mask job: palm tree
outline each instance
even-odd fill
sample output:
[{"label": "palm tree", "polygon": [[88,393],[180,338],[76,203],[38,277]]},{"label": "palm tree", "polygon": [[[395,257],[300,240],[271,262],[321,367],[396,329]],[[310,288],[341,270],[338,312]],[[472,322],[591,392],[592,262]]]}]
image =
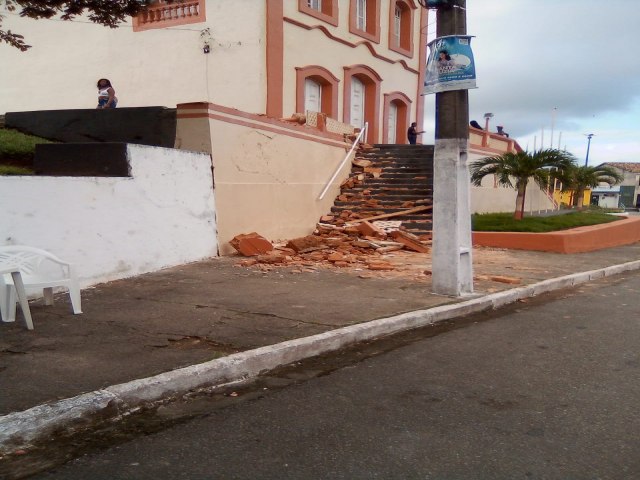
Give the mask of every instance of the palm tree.
[{"label": "palm tree", "polygon": [[563,188],[574,190],[573,207],[582,208],[584,200],[584,193],[586,189],[591,189],[598,186],[601,183],[606,183],[612,186],[621,182],[624,177],[618,171],[611,167],[606,165],[599,166],[574,166],[565,172],[566,179],[563,183]]},{"label": "palm tree", "polygon": [[487,175],[495,175],[499,184],[516,189],[517,193],[514,219],[522,219],[524,215],[526,188],[531,177],[542,189],[547,188],[550,178],[555,178],[556,173],[550,170],[551,166],[561,171],[570,168],[575,164],[576,160],[572,154],[564,151],[553,149],[547,149],[530,152],[510,152],[497,156],[484,158],[470,164],[471,182],[479,187],[483,178]]}]

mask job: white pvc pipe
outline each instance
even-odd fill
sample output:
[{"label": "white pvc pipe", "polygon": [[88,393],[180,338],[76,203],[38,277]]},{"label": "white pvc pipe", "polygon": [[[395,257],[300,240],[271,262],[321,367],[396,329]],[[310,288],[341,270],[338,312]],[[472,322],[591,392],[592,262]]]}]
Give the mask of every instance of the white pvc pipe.
[{"label": "white pvc pipe", "polygon": [[360,132],[351,148],[336,170],[333,175],[327,183],[318,198],[318,200],[322,200],[333,182],[338,175],[341,170],[348,159],[355,149],[363,135],[364,135],[366,139],[366,133],[368,129],[368,122],[365,122],[364,128]]}]

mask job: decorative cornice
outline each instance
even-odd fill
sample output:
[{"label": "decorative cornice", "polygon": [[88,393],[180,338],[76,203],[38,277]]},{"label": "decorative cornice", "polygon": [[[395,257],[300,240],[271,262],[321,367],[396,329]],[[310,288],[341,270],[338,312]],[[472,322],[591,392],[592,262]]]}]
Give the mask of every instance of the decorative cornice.
[{"label": "decorative cornice", "polygon": [[405,60],[394,60],[377,53],[370,41],[362,41],[354,43],[334,35],[325,27],[322,25],[307,25],[294,19],[284,16],[283,21],[307,30],[319,30],[332,40],[347,46],[351,48],[355,48],[361,45],[366,46],[374,57],[391,64],[399,64],[406,70],[417,75],[419,74],[419,71],[409,66]]}]

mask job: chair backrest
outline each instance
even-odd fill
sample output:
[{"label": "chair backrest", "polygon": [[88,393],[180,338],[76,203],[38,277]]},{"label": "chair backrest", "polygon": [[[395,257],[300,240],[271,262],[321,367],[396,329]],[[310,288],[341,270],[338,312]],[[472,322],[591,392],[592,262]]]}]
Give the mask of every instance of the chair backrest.
[{"label": "chair backrest", "polygon": [[46,259],[50,259],[57,262],[61,261],[57,257],[46,251],[38,248],[18,245],[11,245],[9,246],[0,246],[0,266],[13,266],[18,268],[22,272],[29,275],[39,271],[41,263]]}]

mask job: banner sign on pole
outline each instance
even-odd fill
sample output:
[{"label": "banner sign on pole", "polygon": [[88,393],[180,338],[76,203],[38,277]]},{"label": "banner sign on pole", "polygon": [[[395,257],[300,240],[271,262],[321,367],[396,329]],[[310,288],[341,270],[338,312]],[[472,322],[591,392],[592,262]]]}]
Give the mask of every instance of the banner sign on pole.
[{"label": "banner sign on pole", "polygon": [[474,59],[470,44],[472,36],[454,35],[436,38],[428,44],[430,50],[427,62],[424,90],[425,94],[437,93],[447,91],[460,90],[476,88],[476,80]]}]

